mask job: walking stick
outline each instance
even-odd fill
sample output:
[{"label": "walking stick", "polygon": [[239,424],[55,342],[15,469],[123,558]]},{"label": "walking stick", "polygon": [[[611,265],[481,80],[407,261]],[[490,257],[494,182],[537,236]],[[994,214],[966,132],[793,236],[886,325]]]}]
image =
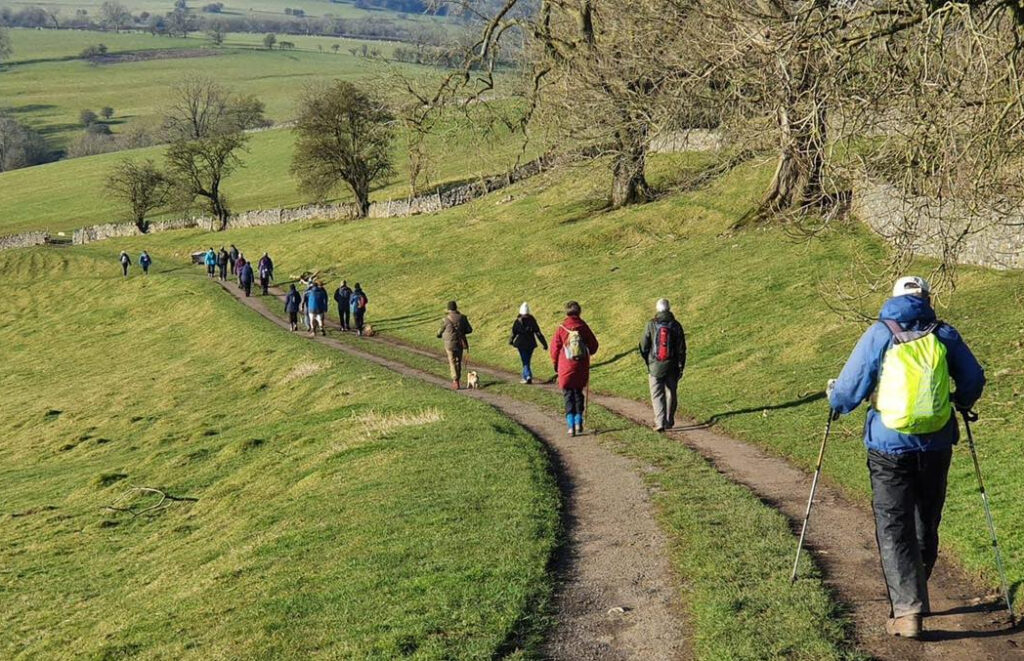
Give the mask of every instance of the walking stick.
[{"label": "walking stick", "polygon": [[980,465],[973,438],[970,423],[978,420],[978,414],[973,411],[961,411],[967,435],[969,449],[973,462],[979,490],[982,500],[995,557],[998,572],[1000,577],[1002,590],[1006,606],[1010,616],[1011,625],[1015,626],[1015,616],[1000,550],[998,544],[997,537],[988,497],[983,481]]},{"label": "walking stick", "polygon": [[801,552],[805,539],[808,523],[815,494],[822,468],[824,454],[834,415],[834,411],[830,406],[828,420],[819,452],[816,469],[814,475],[797,548],[791,578],[791,582],[795,582],[797,578],[798,565]]}]

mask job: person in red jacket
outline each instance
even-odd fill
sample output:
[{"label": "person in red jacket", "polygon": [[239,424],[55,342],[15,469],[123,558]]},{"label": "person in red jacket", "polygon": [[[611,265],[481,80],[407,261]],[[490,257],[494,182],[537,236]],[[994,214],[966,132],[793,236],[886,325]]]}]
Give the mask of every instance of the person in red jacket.
[{"label": "person in red jacket", "polygon": [[584,392],[589,382],[590,356],[597,353],[599,345],[594,334],[586,323],[580,318],[581,308],[578,302],[572,300],[566,304],[566,317],[554,334],[549,351],[557,376],[559,388],[563,391],[565,403],[566,419],[569,435],[574,436],[583,433],[583,423],[586,406]]}]

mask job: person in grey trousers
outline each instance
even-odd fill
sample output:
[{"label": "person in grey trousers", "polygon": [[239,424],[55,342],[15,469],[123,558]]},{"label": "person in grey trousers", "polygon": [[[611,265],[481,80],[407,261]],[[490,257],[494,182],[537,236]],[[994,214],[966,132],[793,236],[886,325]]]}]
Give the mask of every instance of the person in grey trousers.
[{"label": "person in grey trousers", "polygon": [[654,412],[654,430],[660,432],[674,427],[677,404],[677,389],[686,364],[686,345],[684,329],[671,312],[669,300],[665,299],[657,300],[655,317],[648,322],[639,345],[640,354],[647,366],[648,370],[651,399]]}]

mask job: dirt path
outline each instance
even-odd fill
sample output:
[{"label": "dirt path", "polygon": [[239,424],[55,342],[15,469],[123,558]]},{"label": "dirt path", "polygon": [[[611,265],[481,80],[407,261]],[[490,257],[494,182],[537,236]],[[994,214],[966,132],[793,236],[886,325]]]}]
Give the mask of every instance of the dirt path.
[{"label": "dirt path", "polygon": [[[839,600],[849,608],[855,624],[857,646],[876,658],[899,660],[983,660],[1024,659],[1024,631],[1011,629],[998,595],[987,594],[959,570],[943,562],[942,555],[929,585],[934,615],[926,619],[924,642],[890,638],[883,632],[889,606],[881,576],[872,517],[867,509],[850,502],[828,485],[819,486],[808,535],[808,548],[824,571],[826,584],[838,595]],[[788,517],[797,533],[805,510],[811,477],[784,459],[769,454],[755,446],[728,437],[690,421],[668,435],[698,452],[730,479],[749,488],[752,492]],[[593,402],[638,425],[650,425],[652,416],[648,404],[621,397],[592,393]],[[516,382],[519,375],[476,363],[474,370],[493,379]],[[408,351],[440,360],[439,355],[389,337],[374,338]],[[541,384],[542,388],[556,390],[553,384]]]},{"label": "dirt path", "polygon": [[[867,508],[852,503],[826,485],[819,487],[808,535],[808,548],[825,573],[826,583],[849,609],[855,624],[857,646],[876,658],[897,660],[1024,659],[1024,633],[1019,629],[1011,631],[996,594],[986,594],[962,572],[941,559],[929,584],[933,615],[926,619],[924,641],[898,640],[883,634],[888,605],[879,565],[872,518]],[[770,455],[753,445],[732,439],[691,421],[669,435],[701,454],[728,478],[749,488],[753,493],[789,517],[796,531],[804,514],[811,477],[782,458]],[[592,393],[593,402],[632,422],[646,426],[651,423],[649,405],[626,398]],[[373,341],[381,341],[408,352],[438,360],[444,359],[438,354],[389,337],[376,337]],[[474,363],[474,370],[494,380],[518,382],[518,374]],[[551,383],[538,386],[555,391]]]},{"label": "dirt path", "polygon": [[[482,390],[462,390],[462,395],[486,402],[533,433],[549,448],[562,492],[567,543],[558,561],[561,577],[556,606],[558,621],[546,644],[546,656],[559,659],[680,659],[689,656],[675,584],[669,565],[666,540],[654,520],[645,485],[628,460],[602,448],[589,437],[569,437],[560,419],[543,408]],[[365,352],[330,337],[317,337],[316,341],[343,352],[438,387],[450,388],[448,380]],[[264,305],[277,299],[245,296],[230,282],[223,287],[249,307],[286,330],[289,325]]]}]

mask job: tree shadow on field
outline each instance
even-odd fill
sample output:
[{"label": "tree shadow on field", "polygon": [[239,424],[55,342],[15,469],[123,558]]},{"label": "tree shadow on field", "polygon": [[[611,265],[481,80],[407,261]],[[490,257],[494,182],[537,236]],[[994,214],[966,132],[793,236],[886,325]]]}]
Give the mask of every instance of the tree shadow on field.
[{"label": "tree shadow on field", "polygon": [[709,427],[721,421],[722,419],[746,414],[789,409],[794,408],[821,400],[825,399],[826,396],[824,392],[820,391],[788,402],[740,409],[714,414],[694,428],[700,428]]},{"label": "tree shadow on field", "polygon": [[47,110],[52,110],[57,108],[57,106],[53,104],[46,104],[36,103],[34,104],[27,104],[19,106],[0,106],[0,113],[8,114],[12,115],[26,113],[32,113]]}]

